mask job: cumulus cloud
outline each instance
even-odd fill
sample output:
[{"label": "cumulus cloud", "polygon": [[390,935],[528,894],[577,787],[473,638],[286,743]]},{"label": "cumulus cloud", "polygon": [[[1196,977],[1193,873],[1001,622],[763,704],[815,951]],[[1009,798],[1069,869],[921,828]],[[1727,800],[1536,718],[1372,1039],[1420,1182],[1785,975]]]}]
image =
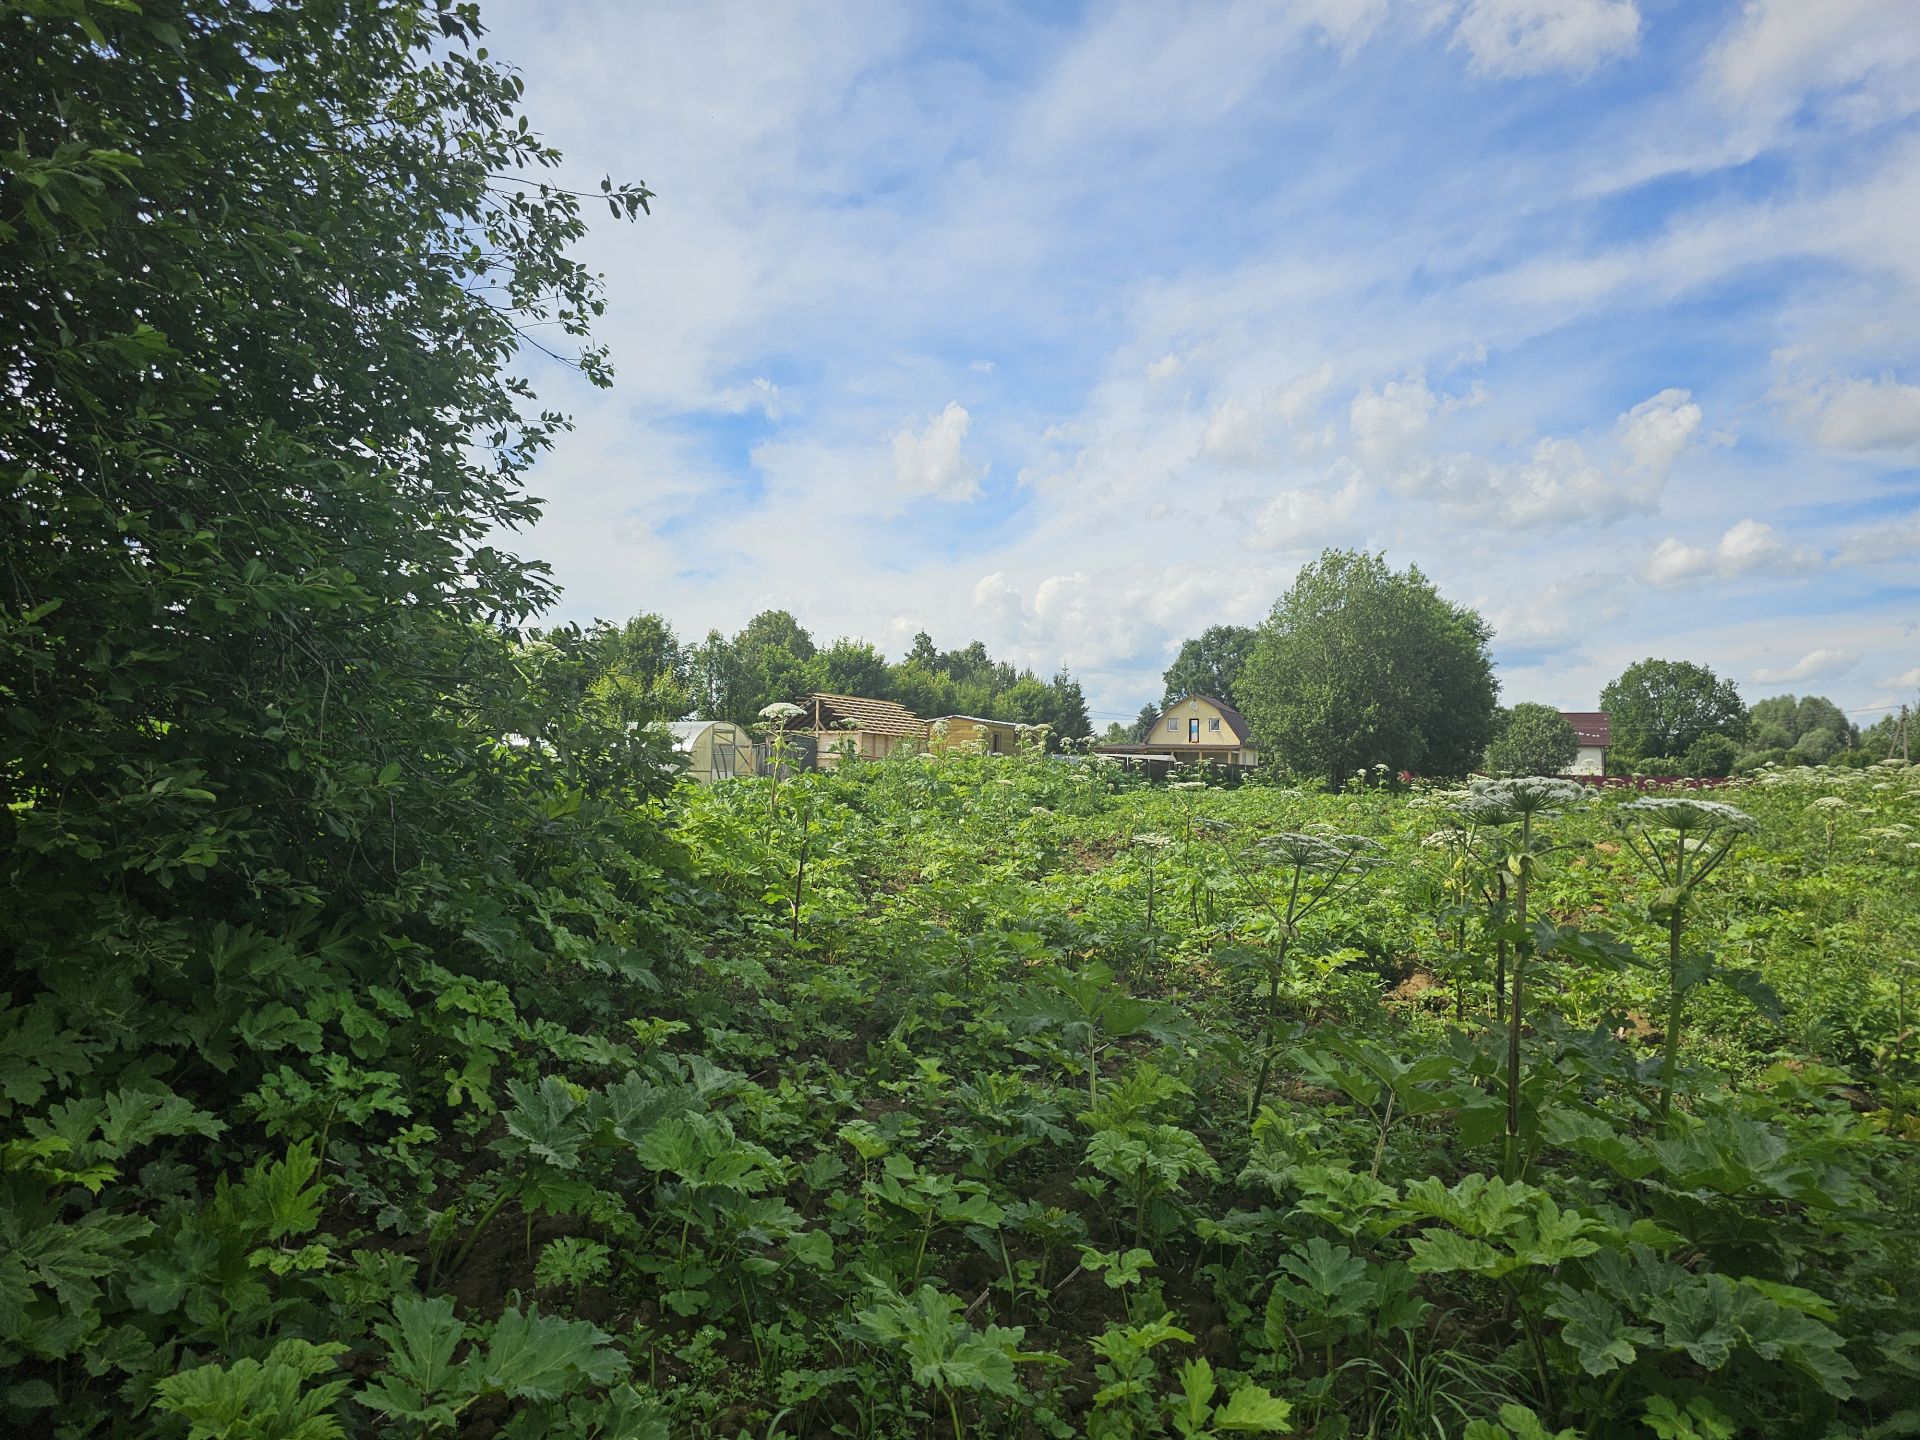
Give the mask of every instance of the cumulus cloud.
[{"label": "cumulus cloud", "polygon": [[1354,457],[1368,476],[1407,496],[1426,500],[1482,521],[1527,530],[1579,524],[1609,524],[1657,509],[1662,491],[1679,457],[1696,442],[1702,413],[1685,389],[1664,389],[1618,417],[1612,438],[1600,437],[1598,454],[1572,435],[1534,437],[1525,458],[1516,461],[1470,452],[1435,454],[1432,446],[1439,416],[1485,402],[1486,392],[1478,385],[1466,396],[1437,397],[1417,372],[1401,380],[1362,390],[1350,406],[1349,423]]},{"label": "cumulus cloud", "polygon": [[1455,29],[1455,43],[1467,48],[1473,70],[1493,76],[1516,77],[1555,71],[1586,75],[1605,62],[1633,53],[1638,43],[1642,19],[1633,0],[1470,0]]},{"label": "cumulus cloud", "polygon": [[1752,671],[1750,677],[1755,682],[1769,684],[1799,683],[1829,680],[1845,674],[1856,666],[1860,657],[1853,652],[1841,649],[1819,648],[1806,653],[1789,666],[1760,668]]},{"label": "cumulus cloud", "polygon": [[1920,688],[1920,665],[1899,674],[1888,678],[1881,684],[1899,689],[1911,689]]},{"label": "cumulus cloud", "polygon": [[1701,423],[1702,411],[1686,389],[1668,388],[1635,406],[1619,418],[1617,425],[1620,442],[1634,468],[1665,478],[1671,471],[1676,460],[1694,441]]},{"label": "cumulus cloud", "polygon": [[1711,577],[1730,579],[1753,575],[1781,575],[1818,569],[1823,562],[1820,554],[1808,548],[1790,545],[1768,524],[1748,517],[1728,528],[1712,549],[1690,546],[1675,538],[1663,539],[1641,571],[1643,580],[1658,587],[1672,587]]},{"label": "cumulus cloud", "polygon": [[930,496],[939,500],[962,501],[975,498],[987,467],[970,465],[962,451],[971,421],[970,413],[956,401],[950,401],[942,412],[930,417],[924,430],[901,429],[893,438],[894,479],[899,488],[910,495]]}]

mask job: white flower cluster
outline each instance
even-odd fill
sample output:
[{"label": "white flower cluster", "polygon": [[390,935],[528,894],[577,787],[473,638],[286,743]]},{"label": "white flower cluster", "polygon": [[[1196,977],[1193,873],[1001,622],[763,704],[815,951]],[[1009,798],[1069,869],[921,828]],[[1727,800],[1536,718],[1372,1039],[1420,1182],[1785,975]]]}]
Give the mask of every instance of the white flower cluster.
[{"label": "white flower cluster", "polygon": [[1683,797],[1657,797],[1636,800],[1621,807],[1621,814],[1632,816],[1644,824],[1683,832],[1729,831],[1737,833],[1749,833],[1757,829],[1757,821],[1744,811],[1726,803]]},{"label": "white flower cluster", "polygon": [[1250,848],[1257,855],[1272,862],[1289,864],[1308,871],[1324,871],[1367,867],[1381,863],[1380,844],[1366,837],[1343,834],[1320,834],[1304,832],[1280,832],[1257,839]]}]

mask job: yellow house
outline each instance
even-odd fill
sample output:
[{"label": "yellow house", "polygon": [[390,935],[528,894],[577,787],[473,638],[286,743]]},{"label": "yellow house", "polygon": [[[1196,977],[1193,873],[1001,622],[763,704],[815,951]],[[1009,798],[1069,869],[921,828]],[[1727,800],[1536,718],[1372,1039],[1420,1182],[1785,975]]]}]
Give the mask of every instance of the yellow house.
[{"label": "yellow house", "polygon": [[810,735],[818,744],[817,763],[821,769],[835,769],[841,758],[878,759],[902,751],[917,753],[926,747],[928,723],[895,702],[817,692],[796,701],[804,713],[789,719],[785,728]]},{"label": "yellow house", "polygon": [[1157,759],[1189,764],[1203,762],[1254,769],[1258,762],[1257,750],[1248,721],[1235,708],[1214,697],[1189,694],[1178,699],[1163,710],[1143,743],[1097,746],[1097,753],[1142,759]]},{"label": "yellow house", "polygon": [[982,754],[1017,754],[1020,747],[1020,733],[1030,727],[1015,722],[956,714],[938,718],[931,722],[929,732],[930,743],[937,749],[972,750]]}]

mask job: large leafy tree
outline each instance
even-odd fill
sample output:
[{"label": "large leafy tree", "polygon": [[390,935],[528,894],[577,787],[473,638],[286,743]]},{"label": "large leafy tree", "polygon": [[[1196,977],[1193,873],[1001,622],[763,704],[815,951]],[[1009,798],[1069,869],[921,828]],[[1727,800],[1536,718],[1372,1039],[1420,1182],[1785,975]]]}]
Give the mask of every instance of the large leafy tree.
[{"label": "large leafy tree", "polygon": [[1499,719],[1497,735],[1486,751],[1486,770],[1500,776],[1553,776],[1565,773],[1578,754],[1578,737],[1571,723],[1554,707],[1522,701]]},{"label": "large leafy tree", "polygon": [[1238,707],[1237,682],[1258,633],[1254,627],[1215,625],[1183,643],[1173,663],[1164,673],[1164,705],[1185,695],[1196,694],[1211,696]]},{"label": "large leafy tree", "polygon": [[1689,662],[1649,658],[1631,665],[1601,691],[1601,705],[1611,718],[1612,743],[1621,758],[1679,757],[1704,735],[1721,735],[1736,743],[1746,736],[1749,724],[1747,708],[1732,681],[1719,679],[1709,667]]},{"label": "large leafy tree", "polygon": [[1378,764],[1436,775],[1462,774],[1478,762],[1492,734],[1497,689],[1487,648],[1491,630],[1476,612],[1446,600],[1416,567],[1396,573],[1379,554],[1329,550],[1303,569],[1263,626],[1238,680],[1239,699],[1260,741],[1288,768],[1337,783],[1357,769]]},{"label": "large leafy tree", "polygon": [[[549,599],[547,574],[489,543],[536,514],[518,481],[563,424],[513,372],[529,333],[579,338],[601,304],[594,278],[564,251],[585,230],[578,198],[539,179],[559,158],[516,121],[519,81],[469,48],[478,27],[465,7],[205,2],[185,7],[0,5],[0,80],[9,108],[0,184],[0,534],[10,616],[0,648],[0,762],[7,791],[32,802],[8,812],[10,884],[43,903],[82,885],[271,904],[304,904],[345,884],[386,883],[468,834],[516,761],[488,757],[487,741],[513,720],[515,681],[497,627],[522,622]],[[606,186],[604,202],[631,214],[647,193]],[[604,384],[606,359],[591,348],[569,360]]]}]

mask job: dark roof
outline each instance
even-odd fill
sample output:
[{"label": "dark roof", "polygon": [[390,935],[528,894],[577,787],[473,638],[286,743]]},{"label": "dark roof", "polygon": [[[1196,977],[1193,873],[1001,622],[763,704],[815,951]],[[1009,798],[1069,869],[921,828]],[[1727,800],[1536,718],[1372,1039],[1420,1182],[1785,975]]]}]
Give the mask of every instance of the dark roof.
[{"label": "dark roof", "polygon": [[816,713],[823,729],[843,728],[873,734],[926,737],[927,723],[902,706],[892,701],[817,692],[801,697],[797,702],[806,713],[789,719],[788,729],[816,729]]},{"label": "dark roof", "polygon": [[1605,748],[1610,745],[1610,714],[1606,712],[1559,712],[1573,727],[1579,744],[1583,746]]},{"label": "dark roof", "polygon": [[1163,708],[1160,719],[1188,700],[1203,700],[1217,708],[1241,744],[1251,745],[1253,739],[1250,725],[1241,713],[1226,702],[1216,697],[1199,694],[1185,694]]}]

